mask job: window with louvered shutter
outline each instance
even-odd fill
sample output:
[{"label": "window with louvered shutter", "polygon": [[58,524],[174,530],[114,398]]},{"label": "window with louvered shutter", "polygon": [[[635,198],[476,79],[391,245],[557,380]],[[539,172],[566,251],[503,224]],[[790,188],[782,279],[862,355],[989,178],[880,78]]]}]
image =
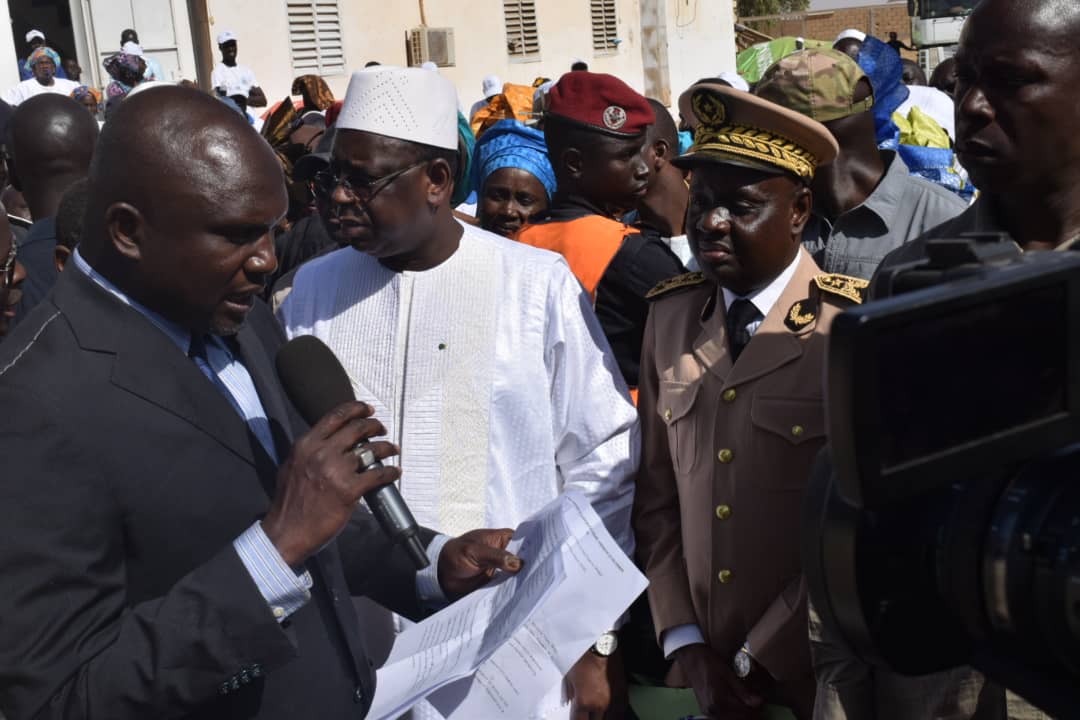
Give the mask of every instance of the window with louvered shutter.
[{"label": "window with louvered shutter", "polygon": [[292,65],[296,74],[338,75],[347,72],[343,45],[338,0],[286,0]]},{"label": "window with louvered shutter", "polygon": [[596,53],[611,53],[617,50],[617,33],[616,0],[590,0],[593,47]]},{"label": "window with louvered shutter", "polygon": [[534,0],[503,0],[508,55],[512,58],[523,59],[540,59],[540,50],[537,27],[535,4]]}]

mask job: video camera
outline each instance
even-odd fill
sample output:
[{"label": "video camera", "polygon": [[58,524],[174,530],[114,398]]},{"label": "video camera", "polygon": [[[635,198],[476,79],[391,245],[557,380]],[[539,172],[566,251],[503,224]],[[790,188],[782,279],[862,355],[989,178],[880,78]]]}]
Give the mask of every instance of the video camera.
[{"label": "video camera", "polygon": [[835,319],[829,340],[828,415],[831,461],[821,460],[811,478],[804,531],[805,566],[815,609],[863,659],[907,675],[920,675],[969,664],[1052,714],[1073,718],[1080,710],[1080,252],[1023,253],[1006,237],[981,235],[928,242],[926,260],[883,271],[875,284],[892,297],[848,310]]}]

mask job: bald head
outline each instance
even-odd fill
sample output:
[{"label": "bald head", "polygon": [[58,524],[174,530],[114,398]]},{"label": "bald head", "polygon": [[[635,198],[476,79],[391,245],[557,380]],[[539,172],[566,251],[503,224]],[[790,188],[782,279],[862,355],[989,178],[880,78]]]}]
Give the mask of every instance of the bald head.
[{"label": "bald head", "polygon": [[31,98],[17,107],[8,125],[6,142],[11,158],[13,181],[22,192],[35,219],[55,215],[61,195],[73,183],[86,176],[91,163],[98,134],[98,124],[77,101],[59,94],[43,94]]},{"label": "bald head", "polygon": [[137,302],[191,331],[228,335],[238,331],[267,278],[276,268],[272,234],[289,206],[281,166],[268,143],[253,130],[242,116],[211,96],[186,88],[164,85],[125,98],[104,128],[90,174],[90,193],[79,253],[96,269]]},{"label": "bald head", "polygon": [[121,103],[102,131],[90,173],[91,192],[89,204],[94,222],[87,226],[84,242],[89,245],[92,237],[98,236],[105,209],[115,203],[126,203],[153,217],[187,197],[215,205],[230,203],[239,186],[250,182],[253,177],[281,178],[281,168],[269,146],[234,109],[207,94],[186,87],[164,86],[132,95]]},{"label": "bald head", "polygon": [[996,23],[1001,23],[1009,28],[1008,35],[1015,40],[1026,40],[1034,45],[1048,40],[1061,41],[1074,50],[1080,51],[1080,4],[1072,0],[984,0],[977,5],[970,19],[976,22],[991,20]]}]

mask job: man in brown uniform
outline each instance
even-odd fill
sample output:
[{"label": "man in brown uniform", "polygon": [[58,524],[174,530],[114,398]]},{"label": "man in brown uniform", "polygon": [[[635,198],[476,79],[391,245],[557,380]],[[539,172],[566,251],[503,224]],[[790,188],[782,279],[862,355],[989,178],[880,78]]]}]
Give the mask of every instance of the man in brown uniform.
[{"label": "man in brown uniform", "polygon": [[665,282],[655,288],[644,340],[640,386],[643,457],[635,503],[635,527],[639,558],[650,580],[649,597],[661,646],[676,661],[672,681],[691,685],[705,714],[726,718],[754,718],[765,701],[787,704],[800,719],[811,717],[815,689],[807,638],[806,596],[797,541],[803,491],[812,463],[825,441],[823,384],[826,337],[833,316],[860,298],[866,281],[822,273],[799,241],[812,207],[811,181],[817,167],[835,159],[838,145],[824,126],[800,114],[724,86],[701,83],[680,98],[680,110],[695,129],[695,144],[680,161],[692,170],[691,198],[686,225],[692,250],[703,271]]}]

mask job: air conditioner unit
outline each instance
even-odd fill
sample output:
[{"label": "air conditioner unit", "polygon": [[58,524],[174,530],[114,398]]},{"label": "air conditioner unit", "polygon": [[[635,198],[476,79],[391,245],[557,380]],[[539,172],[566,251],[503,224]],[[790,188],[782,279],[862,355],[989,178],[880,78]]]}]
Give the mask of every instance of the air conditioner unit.
[{"label": "air conditioner unit", "polygon": [[441,67],[453,66],[455,62],[454,32],[452,28],[438,28],[419,27],[409,30],[408,47],[409,64],[414,67],[430,61]]}]

